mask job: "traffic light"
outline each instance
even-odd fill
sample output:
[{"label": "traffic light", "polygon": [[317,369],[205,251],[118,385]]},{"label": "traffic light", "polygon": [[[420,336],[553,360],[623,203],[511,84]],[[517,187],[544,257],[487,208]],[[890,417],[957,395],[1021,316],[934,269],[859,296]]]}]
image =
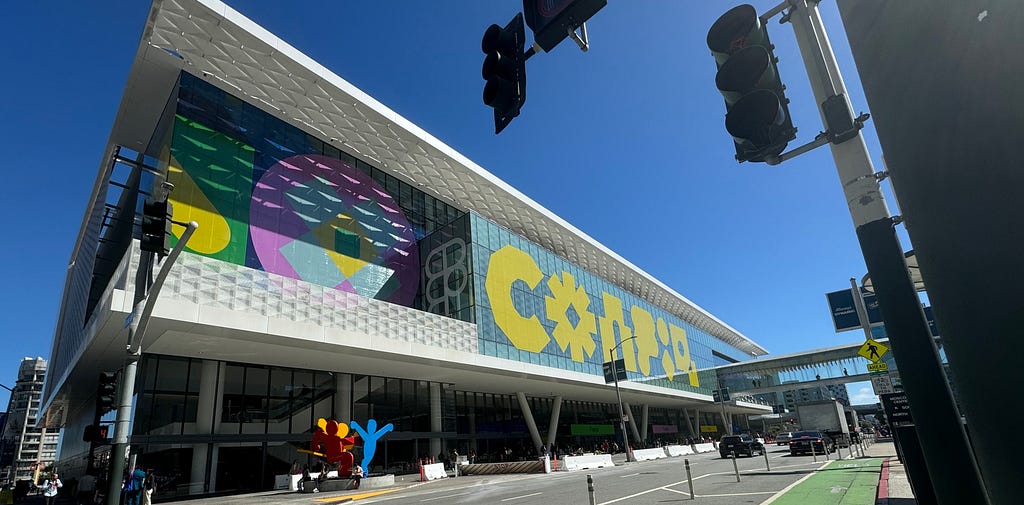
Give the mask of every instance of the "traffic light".
[{"label": "traffic light", "polygon": [[777,61],[766,30],[753,6],[745,4],[736,7],[723,14],[712,26],[707,35],[707,44],[717,63],[716,86],[725,98],[727,111],[725,123],[727,131],[733,137],[738,161],[764,162],[766,158],[779,155],[797,132],[792,123],[783,85],[778,74]]},{"label": "traffic light", "polygon": [[115,407],[116,399],[116,395],[117,377],[115,372],[100,372],[97,387],[97,395],[95,417],[96,425],[103,414]]},{"label": "traffic light", "polygon": [[85,427],[82,440],[86,442],[103,443],[108,437],[109,432],[108,430],[108,426],[104,425],[99,425],[93,424]]},{"label": "traffic light", "polygon": [[162,201],[146,200],[143,205],[143,213],[141,227],[141,247],[142,251],[159,253],[162,257],[170,251],[170,241],[172,236],[171,225],[172,205],[167,200]]},{"label": "traffic light", "polygon": [[482,77],[487,81],[483,93],[483,102],[494,109],[495,134],[500,133],[513,119],[518,116],[526,98],[526,76],[524,47],[525,43],[525,31],[522,13],[519,13],[503,28],[494,23],[486,30],[482,40],[481,47],[486,56],[482,69]]},{"label": "traffic light", "polygon": [[534,34],[534,42],[547,53],[568,36],[571,31],[575,31],[601,9],[607,5],[607,0],[523,0],[526,24],[530,27]]}]

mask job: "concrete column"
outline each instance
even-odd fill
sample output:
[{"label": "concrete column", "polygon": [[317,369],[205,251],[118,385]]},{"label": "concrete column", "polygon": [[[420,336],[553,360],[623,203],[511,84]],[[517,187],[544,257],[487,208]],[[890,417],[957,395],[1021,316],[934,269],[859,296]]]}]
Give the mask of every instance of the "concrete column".
[{"label": "concrete column", "polygon": [[545,447],[545,453],[550,453],[550,449],[554,446],[556,439],[558,423],[559,423],[560,411],[562,400],[562,396],[557,396],[554,400],[552,406],[551,418],[549,424],[549,428],[547,434],[547,444]]},{"label": "concrete column", "polygon": [[700,416],[701,414],[699,409],[694,409],[694,421],[696,430],[694,433],[695,438],[703,436],[703,434],[700,430],[701,422]]},{"label": "concrete column", "polygon": [[534,419],[528,402],[525,394],[521,392],[516,393],[521,410],[535,446],[535,450],[537,454],[541,454],[543,446],[536,423]]},{"label": "concrete column", "polygon": [[335,401],[335,419],[339,421],[347,424],[352,421],[352,379],[350,374],[334,373],[336,394]]},{"label": "concrete column", "polygon": [[[437,433],[442,431],[441,385],[438,383],[429,383],[430,413],[430,427],[431,431]],[[437,457],[440,453],[442,448],[440,437],[431,437],[429,444],[430,450],[429,457]]]},{"label": "concrete column", "polygon": [[[196,428],[196,434],[214,434],[219,427],[222,409],[223,387],[223,378],[220,373],[219,362],[212,360],[205,360],[201,362],[199,395],[197,407]],[[206,477],[210,476],[210,486],[209,490],[213,491],[213,481],[216,470],[207,468],[209,444],[204,442],[191,445],[193,449],[191,471],[188,494],[199,494],[206,491]],[[217,460],[215,452],[213,460]]]},{"label": "concrete column", "polygon": [[[629,403],[624,402],[622,406],[626,409],[626,413],[629,423],[629,425],[634,441],[639,442],[643,440],[640,436],[637,426],[637,424],[630,405]],[[637,447],[642,444],[637,443]]]},{"label": "concrete column", "polygon": [[691,421],[688,411],[685,409],[683,409],[683,416],[684,418],[691,437],[696,437],[697,435],[694,429],[693,423]]},{"label": "concrete column", "polygon": [[649,404],[643,404],[641,414],[640,439],[646,441],[648,437],[649,413]]}]

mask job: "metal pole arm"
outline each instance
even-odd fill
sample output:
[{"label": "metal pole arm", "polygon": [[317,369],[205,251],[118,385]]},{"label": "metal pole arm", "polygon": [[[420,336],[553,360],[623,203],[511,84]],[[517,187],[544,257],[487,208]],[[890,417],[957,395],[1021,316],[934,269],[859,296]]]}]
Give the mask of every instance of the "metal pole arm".
[{"label": "metal pole arm", "polygon": [[155,304],[147,303],[151,299],[156,299],[171,268],[180,254],[186,246],[192,235],[198,227],[198,223],[192,221],[186,224],[186,228],[176,245],[161,264],[161,268],[149,289],[147,294],[136,306],[130,326],[129,339],[127,350],[132,353],[132,347],[141,348],[142,340]]}]

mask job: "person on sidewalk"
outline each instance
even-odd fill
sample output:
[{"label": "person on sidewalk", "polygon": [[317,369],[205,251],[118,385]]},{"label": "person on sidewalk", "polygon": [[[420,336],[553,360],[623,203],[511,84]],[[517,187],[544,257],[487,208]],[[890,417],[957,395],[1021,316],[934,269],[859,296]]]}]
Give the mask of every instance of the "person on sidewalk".
[{"label": "person on sidewalk", "polygon": [[351,472],[351,478],[354,485],[354,489],[359,489],[362,477],[364,476],[364,469],[359,465],[357,464],[352,467]]}]

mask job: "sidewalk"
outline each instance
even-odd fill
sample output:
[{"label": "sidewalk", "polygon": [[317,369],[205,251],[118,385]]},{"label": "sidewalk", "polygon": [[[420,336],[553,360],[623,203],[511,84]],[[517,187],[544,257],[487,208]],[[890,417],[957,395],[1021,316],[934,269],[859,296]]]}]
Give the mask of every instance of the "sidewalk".
[{"label": "sidewalk", "polygon": [[863,458],[851,458],[840,460],[834,460],[767,502],[774,505],[916,505],[903,465],[897,461],[894,444],[890,441],[882,441],[868,447]]}]

